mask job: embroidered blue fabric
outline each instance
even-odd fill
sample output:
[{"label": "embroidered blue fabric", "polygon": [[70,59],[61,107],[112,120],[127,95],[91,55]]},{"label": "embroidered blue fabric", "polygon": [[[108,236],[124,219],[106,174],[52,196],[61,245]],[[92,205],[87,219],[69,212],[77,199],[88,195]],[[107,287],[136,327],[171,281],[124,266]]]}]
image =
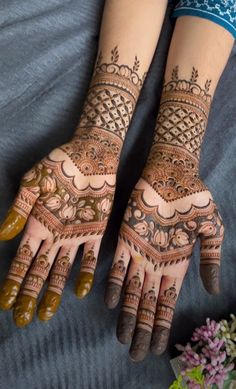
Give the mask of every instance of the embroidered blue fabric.
[{"label": "embroidered blue fabric", "polygon": [[[172,14],[173,17],[178,18],[176,17],[187,15],[196,16],[210,20],[220,25],[226,29],[236,38],[236,0],[181,0],[177,2],[177,3]],[[173,2],[173,0],[168,1]]]}]

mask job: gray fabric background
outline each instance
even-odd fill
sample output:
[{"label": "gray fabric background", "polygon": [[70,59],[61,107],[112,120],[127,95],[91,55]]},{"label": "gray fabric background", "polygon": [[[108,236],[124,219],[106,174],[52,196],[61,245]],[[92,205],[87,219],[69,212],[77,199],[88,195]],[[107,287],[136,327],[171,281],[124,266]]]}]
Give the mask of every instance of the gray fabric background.
[{"label": "gray fabric background", "polygon": [[[65,290],[59,312],[51,321],[45,324],[36,319],[25,329],[17,329],[13,324],[11,312],[0,312],[0,389],[16,388],[21,389],[117,389],[167,389],[174,377],[168,360],[176,354],[174,346],[175,342],[186,342],[195,326],[201,324],[206,316],[218,319],[235,311],[236,255],[235,235],[236,231],[236,186],[235,179],[236,129],[235,118],[236,98],[235,91],[236,49],[232,54],[217,90],[212,108],[207,132],[202,152],[201,169],[202,177],[210,188],[217,203],[225,223],[226,235],[223,248],[222,279],[222,294],[217,297],[211,297],[204,292],[199,276],[197,247],[177,305],[169,349],[160,359],[150,355],[143,363],[135,364],[128,359],[128,347],[120,345],[116,339],[115,332],[118,310],[108,312],[103,303],[104,285],[115,248],[118,230],[129,194],[140,174],[151,142],[160,91],[162,71],[173,26],[168,15],[161,39],[123,150],[119,173],[115,205],[103,245],[96,276],[96,284],[91,294],[83,301],[77,300],[73,293],[73,286],[79,267],[79,259],[75,264]],[[16,192],[21,176],[37,161],[57,146],[70,139],[78,121],[95,59],[103,4],[103,0],[20,0],[2,0],[0,4],[0,117],[1,127],[0,150],[0,218],[3,218]],[[18,238],[13,241],[0,243],[1,279],[5,276],[19,243]]]}]

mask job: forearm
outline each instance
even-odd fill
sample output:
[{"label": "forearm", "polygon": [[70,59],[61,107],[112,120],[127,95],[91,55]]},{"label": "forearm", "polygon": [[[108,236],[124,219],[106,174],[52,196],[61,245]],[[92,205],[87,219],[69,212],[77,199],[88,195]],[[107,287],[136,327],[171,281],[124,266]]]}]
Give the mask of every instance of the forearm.
[{"label": "forearm", "polygon": [[95,65],[94,72],[78,128],[76,134],[81,133],[81,128],[85,127],[86,129],[95,127],[99,129],[112,132],[120,138],[121,145],[130,123],[139,94],[147,71],[150,65],[158,40],[162,25],[167,3],[167,0],[155,1],[157,0],[149,0],[145,2],[133,0],[129,1],[125,0],[107,0],[105,5],[100,34],[97,60]]},{"label": "forearm", "polygon": [[210,21],[195,17],[186,16],[178,18],[170,47],[165,74],[165,83],[163,88],[161,104],[157,120],[154,143],[153,147],[161,147],[165,145],[173,151],[173,146],[176,152],[180,151],[180,155],[185,149],[195,160],[197,170],[199,159],[201,146],[207,123],[209,111],[213,97],[217,84],[227,62],[234,40],[231,34],[222,27]]}]

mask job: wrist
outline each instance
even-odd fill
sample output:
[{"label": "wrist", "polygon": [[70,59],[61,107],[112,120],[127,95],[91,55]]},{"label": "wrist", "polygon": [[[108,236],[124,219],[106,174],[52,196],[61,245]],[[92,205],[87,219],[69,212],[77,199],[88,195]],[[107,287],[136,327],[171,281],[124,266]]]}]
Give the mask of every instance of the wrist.
[{"label": "wrist", "polygon": [[207,80],[203,88],[198,82],[198,71],[193,67],[190,80],[179,79],[178,70],[176,66],[173,71],[171,80],[164,84],[160,105],[155,132],[153,145],[157,144],[161,146],[168,145],[173,147],[173,152],[179,154],[177,150],[181,150],[184,154],[189,155],[195,160],[194,164],[198,169],[201,147],[206,127],[211,103],[211,96],[209,92],[211,81]]},{"label": "wrist", "polygon": [[199,175],[199,164],[197,159],[191,155],[189,151],[184,150],[177,146],[173,146],[168,144],[158,144],[160,145],[153,146],[146,165],[143,171],[142,177],[164,200],[169,201],[177,200],[201,191],[207,190],[207,188],[200,178]]},{"label": "wrist", "polygon": [[136,57],[132,68],[127,65],[122,64],[118,64],[119,55],[117,47],[112,50],[110,61],[104,62],[101,53],[98,57],[94,70],[94,73],[90,85],[76,133],[77,134],[81,128],[89,128],[94,127],[112,133],[118,137],[123,141],[131,121],[134,110],[144,81],[145,73],[141,79],[138,73],[139,62]]},{"label": "wrist", "polygon": [[102,130],[101,128],[93,127],[78,127],[77,131],[71,142],[67,146],[67,153],[73,161],[79,168],[84,175],[111,175],[116,174],[119,162],[121,150],[123,145],[123,140],[111,132]]}]

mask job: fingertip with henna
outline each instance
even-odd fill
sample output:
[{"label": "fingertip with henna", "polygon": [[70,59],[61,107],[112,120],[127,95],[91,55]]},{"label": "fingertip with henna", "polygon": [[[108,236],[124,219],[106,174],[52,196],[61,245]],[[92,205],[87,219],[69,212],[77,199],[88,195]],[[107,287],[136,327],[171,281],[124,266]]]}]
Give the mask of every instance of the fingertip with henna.
[{"label": "fingertip with henna", "polygon": [[48,290],[44,293],[42,300],[40,302],[37,313],[39,319],[43,321],[47,321],[51,319],[57,311],[61,301],[61,295],[55,292]]},{"label": "fingertip with henna", "polygon": [[109,282],[106,288],[104,297],[104,301],[106,305],[109,309],[112,309],[116,307],[119,302],[120,298],[121,291],[122,287],[112,282]]},{"label": "fingertip with henna", "polygon": [[36,302],[37,302],[36,298],[26,295],[19,295],[15,304],[13,311],[13,318],[15,323],[17,327],[23,327],[27,325],[32,321],[36,306]]},{"label": "fingertip with henna", "polygon": [[216,264],[209,264],[207,265],[200,265],[200,273],[203,284],[208,293],[215,295],[220,293],[220,266]]},{"label": "fingertip with henna", "polygon": [[151,338],[152,336],[151,332],[140,328],[139,328],[135,330],[134,337],[133,336],[132,342],[129,353],[130,359],[134,362],[139,362],[143,360],[147,355],[149,350]]},{"label": "fingertip with henna", "polygon": [[11,309],[16,300],[16,298],[19,292],[21,284],[15,281],[16,280],[6,279],[3,283],[0,288],[0,308],[3,310],[7,310]]},{"label": "fingertip with henna", "polygon": [[169,329],[161,326],[156,326],[153,331],[150,349],[151,349],[152,353],[159,356],[160,355],[164,353],[167,347],[170,331]]},{"label": "fingertip with henna", "polygon": [[136,323],[136,316],[126,312],[121,312],[120,315],[118,322],[116,335],[117,333],[117,338],[121,344],[126,344],[130,342],[131,342],[135,327]]},{"label": "fingertip with henna", "polygon": [[23,216],[13,209],[9,209],[8,213],[6,218],[0,227],[0,240],[8,240],[12,239],[20,233],[23,229],[26,223],[26,218],[23,217]]},{"label": "fingertip with henna", "polygon": [[75,293],[77,297],[82,299],[83,298],[89,293],[92,288],[94,277],[94,275],[90,273],[86,272],[80,272],[76,283],[75,289]]}]

